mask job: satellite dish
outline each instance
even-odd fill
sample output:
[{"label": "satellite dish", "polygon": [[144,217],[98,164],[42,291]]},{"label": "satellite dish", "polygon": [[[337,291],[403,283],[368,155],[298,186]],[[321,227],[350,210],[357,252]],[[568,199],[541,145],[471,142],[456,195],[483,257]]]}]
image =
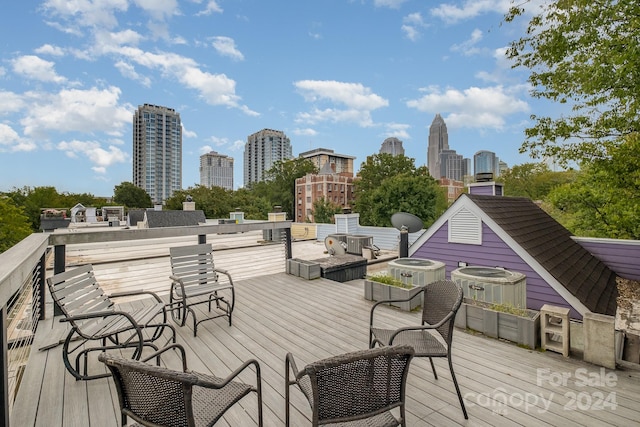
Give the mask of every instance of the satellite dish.
[{"label": "satellite dish", "polygon": [[397,229],[401,231],[405,230],[410,233],[413,233],[422,230],[424,226],[422,220],[418,217],[412,214],[404,212],[397,212],[392,215],[391,218],[392,225]]},{"label": "satellite dish", "polygon": [[331,255],[342,255],[346,254],[346,243],[339,240],[332,236],[327,236],[324,241],[327,252]]}]

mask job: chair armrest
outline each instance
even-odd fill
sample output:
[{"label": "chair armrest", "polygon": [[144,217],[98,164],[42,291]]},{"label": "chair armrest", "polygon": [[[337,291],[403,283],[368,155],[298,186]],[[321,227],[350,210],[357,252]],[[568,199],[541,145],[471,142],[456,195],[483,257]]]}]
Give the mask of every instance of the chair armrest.
[{"label": "chair armrest", "polygon": [[257,360],[253,359],[250,359],[246,361],[230,374],[220,382],[209,381],[198,375],[198,380],[194,385],[210,388],[216,389],[223,388],[239,375],[239,374],[252,365],[255,367],[256,375],[258,384],[257,385],[258,389],[260,386],[260,380],[261,376],[260,371],[260,366]]},{"label": "chair armrest", "polygon": [[186,352],[183,346],[177,343],[173,343],[162,348],[158,350],[152,354],[141,360],[142,362],[146,362],[161,355],[165,352],[172,349],[177,349],[181,355],[181,359],[183,367],[183,373],[188,371],[187,367]]},{"label": "chair armrest", "polygon": [[133,291],[119,292],[111,294],[108,295],[109,298],[113,298],[130,296],[143,295],[150,295],[155,298],[158,302],[162,302],[162,301],[158,295],[154,292],[150,291],[139,290],[135,290]]},{"label": "chair armrest", "polygon": [[[303,372],[299,372],[294,358],[293,354],[289,352],[286,355],[285,359],[285,363],[286,377],[288,378],[290,372],[294,374],[294,378],[297,380],[306,374]],[[297,381],[290,381],[288,385],[293,384]]]},{"label": "chair armrest", "polygon": [[230,274],[227,270],[218,268],[214,268],[213,270],[217,273],[223,274],[226,275],[231,285],[232,286],[233,286],[233,282]]},{"label": "chair armrest", "polygon": [[428,325],[409,326],[400,328],[394,331],[394,332],[391,336],[389,341],[389,345],[392,345],[394,338],[400,333],[405,331],[416,330],[427,330],[436,329],[442,326],[451,319],[455,312],[450,311],[441,321],[435,324],[431,325],[427,324]]}]

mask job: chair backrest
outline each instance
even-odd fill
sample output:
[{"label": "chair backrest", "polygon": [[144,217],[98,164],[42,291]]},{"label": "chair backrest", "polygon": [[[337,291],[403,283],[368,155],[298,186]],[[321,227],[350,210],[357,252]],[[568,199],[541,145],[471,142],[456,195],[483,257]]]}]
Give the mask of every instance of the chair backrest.
[{"label": "chair backrest", "polygon": [[218,277],[216,272],[212,253],[213,251],[211,244],[199,244],[195,245],[172,247],[170,249],[170,255],[172,271],[173,275],[180,277],[185,285],[191,285],[217,281]]},{"label": "chair backrest", "polygon": [[443,320],[446,316],[450,315],[450,319],[437,329],[441,336],[450,344],[455,320],[455,316],[463,300],[463,290],[459,284],[450,280],[440,280],[428,284],[424,287],[422,321],[432,325],[436,324]]},{"label": "chair backrest", "polygon": [[47,284],[53,299],[58,305],[66,317],[94,312],[113,310],[114,303],[108,298],[96,280],[91,263],[57,274],[47,279]]},{"label": "chair backrest", "polygon": [[311,385],[314,417],[316,425],[319,421],[330,421],[337,422],[364,419],[400,406],[404,405],[406,380],[410,361],[415,353],[411,346],[388,346],[348,353],[312,363],[306,366],[301,373],[308,375]]},{"label": "chair backrest", "polygon": [[116,386],[122,414],[127,416],[144,425],[179,426],[195,426],[192,404],[192,388],[198,379],[196,375],[179,371],[174,371],[163,367],[151,365],[137,360],[120,358],[103,352],[99,358],[111,371]]}]

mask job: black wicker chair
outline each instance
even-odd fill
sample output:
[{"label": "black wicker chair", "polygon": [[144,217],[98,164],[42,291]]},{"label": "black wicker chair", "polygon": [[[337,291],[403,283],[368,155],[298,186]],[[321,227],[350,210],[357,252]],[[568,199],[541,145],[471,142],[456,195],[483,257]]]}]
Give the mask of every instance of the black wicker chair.
[{"label": "black wicker chair", "polygon": [[[423,290],[414,297],[415,298],[422,294],[423,298],[422,318],[421,325],[392,329],[383,329],[374,327],[374,311],[383,304],[391,302],[400,302],[406,300],[393,300],[379,301],[372,306],[370,316],[370,347],[404,344],[412,346],[415,350],[415,357],[428,357],[436,380],[438,378],[432,358],[437,357],[447,358],[451,375],[465,419],[469,419],[454,371],[451,356],[451,348],[455,316],[462,302],[463,296],[462,287],[453,281],[447,280],[440,280],[426,285]],[[432,331],[439,333],[439,338],[431,332]]]},{"label": "black wicker chair", "polygon": [[[132,358],[137,359],[141,357],[144,347],[150,347],[155,351],[159,349],[155,342],[161,338],[165,329],[170,331],[171,335],[161,346],[176,340],[176,333],[172,325],[167,323],[167,314],[164,303],[155,293],[146,291],[134,291],[117,293],[106,295],[96,280],[91,263],[54,275],[46,280],[53,299],[64,315],[61,321],[70,323],[71,328],[64,341],[62,354],[65,367],[78,380],[87,380],[106,377],[109,373],[88,374],[89,354],[116,349],[133,349]],[[117,297],[142,296],[148,296],[140,307],[132,310],[122,311],[112,300]],[[47,349],[56,346],[52,345],[42,348]],[[148,334],[143,334],[143,330],[149,330]],[[70,362],[75,356],[75,362]]]},{"label": "black wicker chair", "polygon": [[[312,410],[312,426],[330,424],[334,426],[368,427],[379,426],[406,426],[405,405],[405,388],[409,365],[414,353],[410,346],[393,346],[388,347],[356,351],[318,361],[310,364],[298,371],[292,353],[286,354],[285,375],[286,426],[290,426],[290,386],[297,384],[308,400]],[[390,411],[399,407],[399,419]]]},{"label": "black wicker chair", "polygon": [[[232,316],[235,300],[234,288],[231,276],[226,270],[216,268],[214,264],[211,243],[170,248],[170,254],[172,273],[171,277],[170,304],[173,319],[181,326],[185,326],[189,313],[193,318],[193,328],[194,336],[197,336],[197,327],[200,322],[226,316],[230,327],[232,323]],[[207,302],[210,315],[203,319],[197,320],[195,312],[192,307]],[[219,281],[221,273],[227,278],[223,283]],[[212,303],[215,303],[215,309],[212,313]]]},{"label": "black wicker chair", "polygon": [[[111,371],[116,387],[121,411],[122,425],[126,425],[128,417],[141,425],[157,427],[162,426],[170,427],[179,426],[213,426],[224,414],[231,407],[252,392],[256,392],[258,410],[256,422],[258,426],[263,426],[261,376],[259,363],[253,359],[247,361],[224,379],[187,370],[184,348],[178,344],[172,344],[149,356],[146,360],[159,357],[161,353],[171,349],[179,350],[182,361],[182,371],[176,371],[134,360],[122,358],[104,352],[99,358]],[[256,385],[250,385],[236,380],[239,374],[253,365],[256,376]]]}]

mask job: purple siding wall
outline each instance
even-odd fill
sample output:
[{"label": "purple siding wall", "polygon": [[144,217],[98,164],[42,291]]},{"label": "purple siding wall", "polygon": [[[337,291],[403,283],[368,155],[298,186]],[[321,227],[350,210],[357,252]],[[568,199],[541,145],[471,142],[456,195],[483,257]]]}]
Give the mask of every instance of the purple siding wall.
[{"label": "purple siding wall", "polygon": [[451,272],[458,268],[458,261],[465,262],[469,265],[500,267],[524,274],[526,277],[527,309],[539,310],[545,304],[569,308],[571,309],[570,316],[576,319],[582,319],[581,315],[572,307],[535,271],[486,225],[482,223],[482,245],[461,244],[448,242],[448,221],[428,239],[428,240],[410,256],[417,258],[430,259],[444,262],[446,266],[446,277],[450,278]]},{"label": "purple siding wall", "polygon": [[636,241],[613,240],[603,239],[594,239],[574,238],[575,241],[600,260],[619,276],[633,280],[640,280],[640,242]]}]

